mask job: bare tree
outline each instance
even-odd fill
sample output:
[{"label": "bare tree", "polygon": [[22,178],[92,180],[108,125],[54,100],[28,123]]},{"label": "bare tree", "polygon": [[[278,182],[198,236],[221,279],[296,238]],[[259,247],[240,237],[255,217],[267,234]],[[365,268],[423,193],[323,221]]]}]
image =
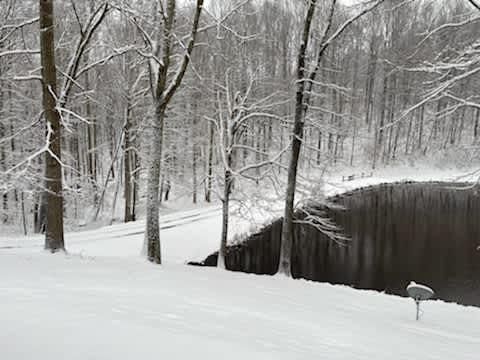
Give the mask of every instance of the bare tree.
[{"label": "bare tree", "polygon": [[331,32],[336,4],[336,0],[332,0],[318,50],[316,54],[316,62],[312,70],[308,73],[306,64],[307,50],[312,36],[311,31],[317,4],[317,0],[310,0],[306,13],[297,61],[296,92],[294,123],[292,134],[291,155],[288,167],[288,175],[284,216],[282,226],[282,236],[279,267],[279,272],[291,277],[291,252],[294,234],[293,229],[295,195],[298,165],[303,138],[305,114],[308,108],[311,92],[317,76],[324,53],[331,43],[336,39],[353,23],[362,16],[371,11],[384,1],[382,0],[374,2],[339,26],[335,31]]},{"label": "bare tree", "polygon": [[[280,117],[274,113],[273,109],[282,103],[278,93],[273,93],[262,98],[258,98],[258,82],[251,74],[244,91],[236,89],[240,84],[234,85],[231,81],[228,69],[225,76],[225,83],[216,85],[220,89],[216,90],[218,110],[215,117],[205,117],[214,125],[217,142],[217,147],[222,168],[223,177],[221,181],[222,189],[220,197],[222,202],[222,228],[218,262],[218,268],[225,268],[225,257],[227,248],[230,202],[234,186],[242,177],[258,182],[266,177],[278,163],[279,159],[284,151],[271,155],[255,147],[244,145],[242,140],[248,128],[254,126],[255,122],[266,119],[274,119],[281,122]],[[240,165],[239,154],[245,152],[254,156],[247,157],[253,159],[245,164]]]},{"label": "bare tree", "polygon": [[42,70],[43,106],[45,118],[47,122],[47,138],[48,150],[46,153],[46,167],[45,172],[47,193],[46,197],[48,206],[46,229],[46,233],[45,248],[52,252],[64,250],[63,215],[62,176],[61,153],[61,123],[60,114],[57,108],[57,77],[55,61],[54,28],[53,0],[40,0],[40,42]]},{"label": "bare tree", "polygon": [[203,0],[197,0],[195,7],[190,33],[186,44],[181,43],[184,50],[181,60],[173,77],[168,76],[176,64],[172,61],[175,37],[174,32],[177,5],[175,0],[167,0],[165,9],[162,2],[159,2],[157,31],[163,35],[158,40],[144,32],[144,37],[151,51],[149,65],[151,88],[155,110],[151,127],[151,143],[148,170],[147,193],[147,212],[146,229],[147,257],[149,261],[161,264],[159,217],[159,192],[164,124],[167,107],[181,83],[187,69],[193,51],[203,6]]}]

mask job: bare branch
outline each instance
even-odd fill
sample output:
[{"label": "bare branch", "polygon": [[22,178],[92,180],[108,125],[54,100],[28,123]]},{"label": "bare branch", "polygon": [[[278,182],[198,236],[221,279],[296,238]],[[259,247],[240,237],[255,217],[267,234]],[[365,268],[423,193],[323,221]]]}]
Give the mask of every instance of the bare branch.
[{"label": "bare branch", "polygon": [[468,0],[476,9],[480,11],[480,5],[473,0]]}]

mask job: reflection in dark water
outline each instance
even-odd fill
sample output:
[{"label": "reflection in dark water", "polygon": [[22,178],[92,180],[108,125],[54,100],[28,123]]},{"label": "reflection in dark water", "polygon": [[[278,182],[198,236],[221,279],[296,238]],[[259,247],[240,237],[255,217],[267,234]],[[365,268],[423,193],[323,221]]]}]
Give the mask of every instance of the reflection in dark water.
[{"label": "reflection in dark water", "polygon": [[[381,185],[361,189],[331,198],[333,202],[344,206],[345,210],[326,209],[328,213],[352,240],[348,246],[340,246],[310,226],[300,224],[296,225],[296,237],[293,248],[292,268],[293,276],[318,281],[345,284],[364,289],[374,289],[405,296],[405,288],[411,280],[428,285],[436,291],[436,297],[444,300],[480,306],[480,251],[476,249],[480,244],[480,198],[473,189],[457,190],[462,184],[434,183],[399,183]],[[240,245],[229,248],[226,261],[229,270],[251,272],[261,274],[273,274],[277,271],[281,230],[281,221],[276,221]],[[216,261],[215,254],[206,259],[205,265],[213,265]]]}]

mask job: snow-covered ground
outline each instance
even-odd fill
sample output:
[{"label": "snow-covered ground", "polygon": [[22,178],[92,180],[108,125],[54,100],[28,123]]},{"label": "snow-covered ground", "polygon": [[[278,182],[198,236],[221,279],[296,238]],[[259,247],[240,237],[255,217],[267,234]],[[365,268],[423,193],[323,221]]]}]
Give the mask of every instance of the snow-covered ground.
[{"label": "snow-covered ground", "polygon": [[[185,359],[394,359],[479,359],[480,349],[480,309],[428,300],[422,307],[424,313],[420,321],[415,321],[415,307],[412,300],[373,292],[280,277],[258,276],[183,265],[188,261],[202,259],[218,248],[221,221],[219,206],[170,214],[162,217],[162,254],[165,265],[158,266],[147,263],[139,255],[142,248],[144,221],[115,225],[99,229],[66,234],[66,243],[69,254],[49,255],[42,250],[43,237],[0,237],[0,360],[113,359],[117,360],[152,358]],[[345,191],[358,186],[402,180],[395,176],[376,176],[345,183]],[[459,176],[451,173],[440,179],[438,173],[428,178],[425,174],[403,177],[409,180],[448,180]],[[233,219],[232,233],[246,230],[245,221]]]},{"label": "snow-covered ground", "polygon": [[[221,208],[217,206],[172,213],[161,217],[161,237],[162,253],[165,263],[185,263],[189,261],[199,261],[218,249],[220,241],[221,223]],[[145,224],[144,219],[137,222],[117,224],[93,230],[65,233],[65,240],[67,252],[72,255],[104,257],[132,257],[136,258],[140,255],[143,244]],[[14,249],[19,252],[29,252],[33,249],[40,250],[44,247],[44,235],[39,235],[25,237],[11,236],[0,236],[0,250],[8,251]]]},{"label": "snow-covered ground", "polygon": [[170,264],[162,266],[151,265],[138,258],[83,257],[46,254],[34,249],[28,250],[0,251],[0,269],[2,276],[0,287],[0,338],[1,360],[46,359],[50,360],[141,359],[161,358],[172,359],[369,359],[478,359],[480,351],[480,309],[433,301],[424,304],[422,321],[415,321],[414,301],[369,291],[358,291],[346,287],[275,277],[249,275],[212,269]]},{"label": "snow-covered ground", "polygon": [[[456,182],[477,182],[480,176],[480,169],[475,168],[467,169],[461,169],[453,167],[449,168],[442,168],[423,166],[395,166],[393,167],[387,167],[371,171],[366,171],[358,169],[349,170],[341,169],[337,171],[333,170],[325,177],[324,191],[326,196],[330,196],[363,187],[385,183],[389,183],[405,181],[411,181],[424,182],[433,181]],[[350,181],[343,181],[350,175],[354,175],[354,180]],[[362,173],[366,176],[361,178]]]},{"label": "snow-covered ground", "polygon": [[163,218],[163,253],[166,264],[161,266],[151,265],[139,257],[142,241],[142,223],[112,226],[98,230],[67,234],[66,239],[70,255],[50,255],[42,251],[41,237],[0,239],[0,352],[2,360],[39,359],[117,359],[167,358],[172,359],[394,359],[478,359],[480,351],[480,309],[435,301],[429,301],[423,305],[424,314],[420,322],[415,322],[415,308],[412,300],[373,292],[279,277],[257,276],[183,265],[185,261],[208,253],[218,246],[219,212],[215,207],[206,210],[173,214]]}]

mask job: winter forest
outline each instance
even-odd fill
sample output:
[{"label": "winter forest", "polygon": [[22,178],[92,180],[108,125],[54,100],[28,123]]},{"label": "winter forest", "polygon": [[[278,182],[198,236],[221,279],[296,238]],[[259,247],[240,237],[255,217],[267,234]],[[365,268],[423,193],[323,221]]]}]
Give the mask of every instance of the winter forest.
[{"label": "winter forest", "polygon": [[[480,310],[436,301],[425,312],[438,322],[424,324],[421,340],[409,331],[411,318],[401,317],[414,306],[402,298],[287,279],[294,277],[405,296],[405,280],[420,279],[435,287],[441,300],[480,307],[480,271],[477,185],[480,174],[480,0],[0,0],[0,265],[1,272],[15,274],[0,291],[12,313],[36,314],[17,321],[8,311],[0,311],[0,323],[10,324],[5,345],[8,359],[20,359],[31,351],[16,343],[26,329],[34,329],[44,290],[58,297],[55,309],[46,304],[38,315],[45,333],[56,333],[63,325],[49,319],[79,312],[74,332],[62,330],[66,346],[91,341],[78,358],[138,358],[151,355],[152,328],[161,329],[171,358],[192,358],[176,345],[176,333],[188,333],[201,355],[229,353],[232,340],[249,345],[230,357],[241,359],[260,353],[298,359],[322,357],[324,344],[332,359],[346,358],[342,341],[356,348],[349,358],[390,358],[389,348],[405,349],[393,359],[459,357],[473,360],[478,352]],[[110,349],[88,330],[96,327],[125,340],[133,321],[139,328],[132,354],[122,343]],[[284,276],[258,279],[234,275],[221,269]],[[62,359],[63,345],[42,351],[40,358]],[[461,344],[437,350],[439,332]],[[74,291],[92,291],[96,306],[80,301]],[[405,327],[380,329],[382,317],[392,318]],[[408,182],[362,191],[363,187],[401,180]],[[335,310],[322,317],[312,310],[319,307]],[[91,308],[104,320],[94,323],[88,315]],[[200,296],[198,303],[188,303],[190,289]],[[344,340],[327,339],[348,329]],[[146,310],[166,316],[155,322]],[[442,171],[456,175],[453,179],[435,175]],[[385,348],[372,343],[379,333]],[[192,327],[184,328],[176,321],[182,317]],[[299,294],[298,298],[283,297],[288,290]],[[437,182],[410,185],[418,179]],[[304,303],[297,311],[290,308],[299,301]],[[351,298],[357,299],[360,307],[351,307]],[[221,268],[208,270],[186,264]],[[79,277],[87,270],[90,280]],[[313,336],[313,345],[304,340]]]},{"label": "winter forest", "polygon": [[0,159],[2,192],[1,223],[26,233],[46,232],[46,247],[51,250],[64,249],[63,229],[103,219],[129,222],[146,215],[149,259],[159,262],[158,206],[172,198],[189,198],[192,203],[221,200],[228,211],[230,199],[246,206],[261,200],[272,201],[288,198],[284,211],[293,212],[293,196],[308,200],[317,190],[324,174],[337,168],[360,167],[366,172],[389,164],[428,161],[470,162],[476,159],[480,117],[478,90],[480,11],[476,2],[463,0],[428,1],[231,1],[62,1],[30,1],[2,0],[0,15]]}]

